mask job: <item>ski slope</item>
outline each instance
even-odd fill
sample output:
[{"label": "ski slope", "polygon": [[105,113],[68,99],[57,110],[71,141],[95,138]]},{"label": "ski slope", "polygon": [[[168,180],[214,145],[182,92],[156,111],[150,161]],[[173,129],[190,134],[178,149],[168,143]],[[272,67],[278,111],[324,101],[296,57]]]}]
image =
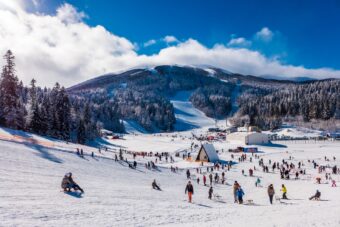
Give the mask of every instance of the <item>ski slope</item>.
[{"label": "ski slope", "polygon": [[176,120],[175,129],[177,131],[183,131],[197,128],[206,127],[214,127],[215,123],[215,120],[206,116],[203,112],[195,108],[191,102],[189,100],[191,93],[191,91],[182,91],[180,92],[179,92],[173,97],[170,100],[174,107]]},{"label": "ski slope", "polygon": [[[327,162],[332,165],[336,164],[340,165],[340,144],[336,142],[308,143],[288,143],[275,146],[263,146],[258,148],[264,153],[259,153],[267,164],[269,159],[279,161],[292,155],[294,162],[301,161],[305,163],[308,176],[300,180],[281,180],[278,173],[266,173],[255,171],[255,176],[260,176],[263,187],[256,188],[254,184],[256,177],[242,176],[241,169],[246,171],[258,163],[248,161],[233,166],[231,170],[226,172],[227,185],[213,184],[214,191],[221,196],[221,200],[208,200],[208,187],[202,186],[193,181],[194,189],[193,204],[188,203],[184,191],[187,182],[184,170],[174,174],[167,168],[168,164],[164,162],[159,163],[159,171],[152,171],[144,168],[144,163],[150,159],[137,157],[138,165],[137,170],[129,169],[125,163],[115,162],[111,159],[115,155],[111,151],[99,153],[97,149],[64,142],[16,131],[0,129],[0,226],[196,226],[340,226],[339,210],[340,204],[340,176],[334,176],[339,187],[333,188],[324,180],[322,185],[316,185],[314,179],[318,174],[307,160],[312,159],[322,163],[324,156],[331,157],[336,156],[336,161]],[[109,147],[121,147],[121,141],[133,144],[134,148],[143,150],[153,146],[165,151],[173,152],[186,144],[190,144],[189,138],[178,137],[173,140],[166,135],[129,135],[125,140],[104,142],[112,143]],[[61,179],[66,172],[72,172],[75,180],[86,191],[82,197],[71,196],[60,191]],[[266,185],[273,183],[277,194],[280,195],[279,188],[283,182],[287,187],[289,200],[282,203],[276,201],[270,206],[266,193]],[[254,205],[233,204],[232,185],[235,179],[241,184],[245,192],[245,200],[254,200]],[[309,201],[308,197],[315,193],[316,188],[322,192],[322,201]],[[198,163],[189,163],[177,158],[174,165],[181,164],[181,168],[198,166]],[[151,190],[151,183],[154,178],[159,182],[163,191]],[[75,154],[75,147],[83,147],[86,156],[82,158]],[[226,144],[219,142],[214,144],[218,149],[228,148]],[[221,153],[220,158],[230,160],[230,153]],[[90,152],[95,152],[95,158],[90,157]],[[190,171],[198,177],[203,177],[192,170]],[[127,160],[133,160],[131,156],[126,155]]]}]

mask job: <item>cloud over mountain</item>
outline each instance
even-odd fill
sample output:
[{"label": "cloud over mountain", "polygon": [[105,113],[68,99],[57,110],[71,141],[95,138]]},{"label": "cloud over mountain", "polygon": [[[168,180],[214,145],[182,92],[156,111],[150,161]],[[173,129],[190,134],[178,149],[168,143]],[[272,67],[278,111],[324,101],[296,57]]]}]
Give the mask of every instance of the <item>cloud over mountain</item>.
[{"label": "cloud over mountain", "polygon": [[[268,58],[259,51],[249,49],[245,46],[237,48],[227,44],[216,44],[210,48],[191,38],[180,42],[176,37],[169,35],[163,39],[170,44],[162,49],[157,53],[150,55],[138,54],[134,43],[126,38],[115,35],[100,25],[90,26],[83,21],[87,14],[79,11],[71,5],[66,3],[59,7],[54,15],[45,15],[26,11],[28,1],[12,1],[0,0],[0,54],[4,54],[7,49],[11,49],[16,56],[17,70],[18,75],[26,84],[32,77],[36,78],[41,85],[51,86],[57,81],[68,86],[100,74],[124,70],[133,67],[166,64],[194,64],[207,64],[218,67],[224,68],[230,71],[246,74],[260,75],[273,75],[289,77],[305,77],[324,78],[331,77],[340,78],[340,71],[326,68],[316,69],[308,69],[302,66],[284,65],[278,59]],[[265,40],[269,40],[273,34],[268,28],[264,28],[256,35]],[[31,4],[39,4],[39,1],[31,1]],[[248,40],[234,40],[235,43]],[[144,45],[154,45],[150,41]],[[4,62],[0,61],[0,66]]]}]

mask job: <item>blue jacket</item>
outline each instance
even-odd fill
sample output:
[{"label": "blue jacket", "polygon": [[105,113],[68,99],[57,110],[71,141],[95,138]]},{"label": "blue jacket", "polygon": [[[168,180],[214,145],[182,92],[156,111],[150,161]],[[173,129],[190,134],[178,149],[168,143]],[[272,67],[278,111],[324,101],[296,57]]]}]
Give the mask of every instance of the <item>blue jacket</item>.
[{"label": "blue jacket", "polygon": [[245,194],[243,190],[241,188],[237,190],[237,196],[240,197],[241,197]]}]

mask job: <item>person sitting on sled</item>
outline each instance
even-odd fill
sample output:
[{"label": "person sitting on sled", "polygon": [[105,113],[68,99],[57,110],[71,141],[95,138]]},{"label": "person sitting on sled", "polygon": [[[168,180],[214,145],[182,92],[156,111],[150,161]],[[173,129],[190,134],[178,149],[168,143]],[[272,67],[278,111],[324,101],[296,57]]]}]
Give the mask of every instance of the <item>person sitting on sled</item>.
[{"label": "person sitting on sled", "polygon": [[157,190],[161,190],[159,186],[157,184],[155,179],[152,183],[152,188]]},{"label": "person sitting on sled", "polygon": [[83,193],[84,193],[83,189],[74,181],[72,177],[72,173],[66,173],[62,181],[61,186],[65,193],[66,192],[70,192],[72,188],[73,189],[76,190],[74,191],[80,190],[82,194]]},{"label": "person sitting on sled", "polygon": [[313,200],[313,199],[316,200],[320,200],[321,194],[321,193],[318,189],[315,194],[316,195],[314,195],[308,199]]}]

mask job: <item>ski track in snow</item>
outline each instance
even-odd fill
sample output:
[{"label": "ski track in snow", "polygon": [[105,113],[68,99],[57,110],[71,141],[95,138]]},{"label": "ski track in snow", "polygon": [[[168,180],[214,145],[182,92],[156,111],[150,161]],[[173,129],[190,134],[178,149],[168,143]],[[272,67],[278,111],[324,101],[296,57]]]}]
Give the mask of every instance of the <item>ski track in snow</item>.
[{"label": "ski track in snow", "polygon": [[[235,179],[241,184],[245,192],[245,201],[252,199],[255,205],[239,205],[233,203],[232,186],[224,185],[214,185],[214,192],[222,196],[222,202],[208,200],[208,188],[193,182],[194,188],[193,204],[188,203],[184,191],[186,183],[185,171],[175,174],[163,167],[158,171],[150,171],[139,165],[137,171],[130,169],[123,164],[99,157],[93,158],[89,156],[89,151],[95,151],[96,156],[114,157],[111,152],[98,153],[95,149],[83,146],[86,156],[82,159],[74,153],[76,145],[31,135],[37,141],[49,141],[60,149],[44,148],[45,155],[33,144],[0,140],[0,226],[192,226],[340,226],[340,175],[336,176],[338,188],[331,188],[329,184],[318,185],[312,180],[297,180],[282,181],[277,174],[255,171],[255,175],[261,177],[263,187],[254,187],[256,177],[246,177],[241,175],[241,169],[247,170],[257,164],[257,160],[252,163],[248,162],[237,164],[226,175],[228,184],[232,185]],[[266,164],[269,159],[277,161],[293,156],[296,162],[303,160],[313,179],[318,174],[306,160],[311,159],[322,161],[324,156],[332,157],[336,156],[338,161],[329,163],[340,165],[340,142],[298,143],[286,142],[284,147],[259,146]],[[190,146],[191,140],[180,138],[171,138],[171,134],[156,135],[127,135],[124,140],[107,141],[117,146],[122,146],[135,150],[147,150],[151,147],[155,150],[172,152]],[[66,172],[72,172],[75,180],[85,190],[85,194],[80,198],[62,193],[60,187],[61,179]],[[265,189],[269,183],[273,183],[277,195],[281,194],[279,190],[283,182],[287,187],[289,200],[282,204],[276,201],[270,206]],[[309,201],[308,197],[315,193],[317,188],[321,191],[323,201]],[[158,181],[163,191],[151,190],[151,183],[154,178]],[[221,142],[215,142],[217,149],[226,149],[232,145]],[[197,163],[189,163],[176,159],[182,167],[197,166]],[[229,160],[231,154],[225,153],[219,157]],[[139,163],[146,162],[140,157],[136,157]],[[187,136],[189,131],[182,134]],[[0,130],[0,134],[6,133]]]},{"label": "ski track in snow", "polygon": [[174,97],[171,97],[170,101],[173,105],[174,107],[176,120],[175,129],[177,131],[182,131],[189,130],[197,128],[206,127],[214,127],[215,123],[215,120],[206,116],[203,112],[195,108],[191,102],[189,100],[192,91],[182,91],[177,93]]}]

